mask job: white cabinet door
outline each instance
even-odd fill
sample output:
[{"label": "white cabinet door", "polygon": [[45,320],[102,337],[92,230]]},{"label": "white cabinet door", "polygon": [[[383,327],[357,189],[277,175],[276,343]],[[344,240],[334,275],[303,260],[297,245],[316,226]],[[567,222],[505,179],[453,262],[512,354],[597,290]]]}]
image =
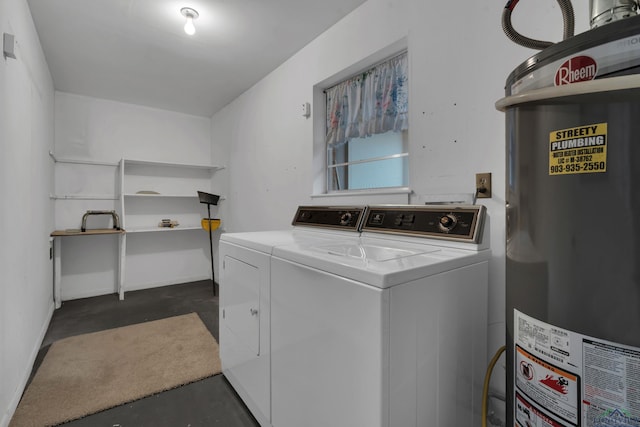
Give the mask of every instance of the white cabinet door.
[{"label": "white cabinet door", "polygon": [[269,329],[270,319],[269,301],[270,283],[270,256],[271,255],[220,241],[220,263],[222,267],[220,273],[220,355],[224,374],[255,417],[262,426],[270,426],[271,408],[270,379],[270,333]]},{"label": "white cabinet door", "polygon": [[226,255],[224,259],[224,285],[221,289],[221,298],[223,302],[224,318],[224,324],[236,337],[238,341],[252,351],[256,356],[260,354],[260,310],[259,303],[260,299],[259,278],[260,270],[255,266]]}]

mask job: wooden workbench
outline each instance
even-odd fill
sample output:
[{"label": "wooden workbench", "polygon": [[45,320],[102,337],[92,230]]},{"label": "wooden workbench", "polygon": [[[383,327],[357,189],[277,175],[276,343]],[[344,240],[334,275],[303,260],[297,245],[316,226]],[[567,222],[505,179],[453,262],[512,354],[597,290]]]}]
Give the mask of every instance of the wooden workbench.
[{"label": "wooden workbench", "polygon": [[[62,303],[61,296],[61,271],[62,237],[72,237],[94,235],[119,235],[120,254],[123,249],[125,229],[111,229],[88,229],[84,231],[77,229],[55,230],[49,235],[54,238],[54,279],[53,288],[55,308],[60,308]],[[123,278],[124,267],[122,257],[118,257],[118,267],[117,284],[119,297],[120,301],[124,299]]]}]

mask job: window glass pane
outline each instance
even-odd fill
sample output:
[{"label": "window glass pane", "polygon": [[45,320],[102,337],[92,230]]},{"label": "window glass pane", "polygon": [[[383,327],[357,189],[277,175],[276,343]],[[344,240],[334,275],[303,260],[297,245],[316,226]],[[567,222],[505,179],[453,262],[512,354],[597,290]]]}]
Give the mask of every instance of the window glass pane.
[{"label": "window glass pane", "polygon": [[407,132],[398,132],[391,131],[381,134],[376,134],[369,137],[361,138],[351,138],[348,142],[348,161],[355,161],[397,154],[405,152],[403,140],[403,135]]},{"label": "window glass pane", "polygon": [[[328,174],[327,180],[329,191],[398,187],[408,187],[408,162],[407,157],[384,159],[386,157],[406,153],[407,139],[407,131],[402,132],[389,132],[364,138],[352,138],[347,143],[337,147],[331,147],[328,151],[329,166],[327,170]],[[330,166],[345,163],[346,164],[335,167]]]},{"label": "window glass pane", "polygon": [[346,163],[348,160],[348,152],[347,148],[348,144],[344,144],[338,147],[330,147],[328,150],[328,165],[334,165],[342,163]]},{"label": "window glass pane", "polygon": [[365,163],[361,163],[348,166],[348,189],[363,189],[407,186],[407,179],[405,171],[408,170],[407,163],[407,157],[401,157],[376,161]]},{"label": "window glass pane", "polygon": [[339,166],[341,167],[329,168],[328,171],[328,185],[329,191],[335,191],[346,190],[348,189],[347,174],[347,166]]},{"label": "window glass pane", "polygon": [[350,164],[334,167],[328,169],[328,184],[330,191],[351,190],[381,188],[400,187],[404,187],[408,186],[408,157],[404,157],[387,159],[363,163]]}]

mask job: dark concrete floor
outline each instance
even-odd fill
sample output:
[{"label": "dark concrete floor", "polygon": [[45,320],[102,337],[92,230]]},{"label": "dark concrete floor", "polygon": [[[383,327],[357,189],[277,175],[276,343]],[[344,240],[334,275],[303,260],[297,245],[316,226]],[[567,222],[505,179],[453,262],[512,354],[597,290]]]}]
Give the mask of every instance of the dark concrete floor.
[{"label": "dark concrete floor", "polygon": [[[218,296],[213,296],[211,280],[144,290],[127,292],[123,301],[118,301],[117,294],[64,302],[61,308],[55,311],[33,369],[34,374],[53,341],[71,336],[194,312],[198,314],[213,336],[218,340]],[[259,426],[223,375],[218,375],[64,424],[70,427],[98,427],[193,426],[255,427]]]}]

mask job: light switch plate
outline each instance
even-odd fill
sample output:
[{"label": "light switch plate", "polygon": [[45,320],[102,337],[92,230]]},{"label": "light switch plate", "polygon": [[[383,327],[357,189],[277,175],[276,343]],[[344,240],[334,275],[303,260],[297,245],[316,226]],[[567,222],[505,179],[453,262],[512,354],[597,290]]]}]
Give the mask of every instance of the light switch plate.
[{"label": "light switch plate", "polygon": [[4,58],[11,58],[16,59],[15,52],[15,42],[14,35],[7,33],[3,33],[3,54]]}]

